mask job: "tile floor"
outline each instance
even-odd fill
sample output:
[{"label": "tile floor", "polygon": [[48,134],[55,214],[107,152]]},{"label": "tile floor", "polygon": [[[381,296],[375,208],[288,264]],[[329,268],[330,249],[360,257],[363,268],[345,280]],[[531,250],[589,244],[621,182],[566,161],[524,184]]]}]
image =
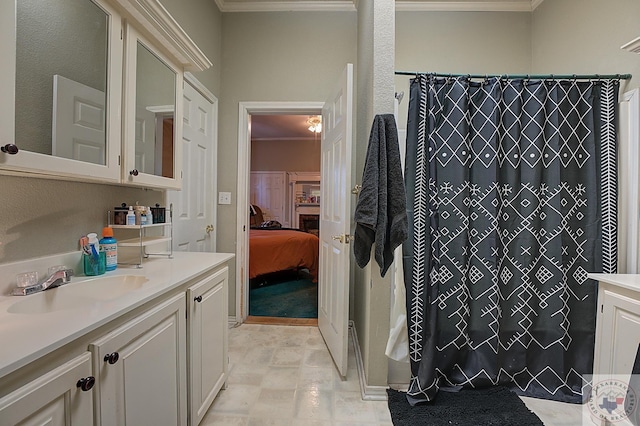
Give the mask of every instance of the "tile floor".
[{"label": "tile floor", "polygon": [[[342,381],[336,372],[327,349],[317,327],[244,324],[229,330],[229,375],[226,389],[221,391],[209,410],[201,425],[237,425],[258,426],[262,425],[293,426],[392,425],[386,401],[365,401],[361,399],[360,388],[352,342],[349,343],[349,368],[346,380]],[[581,425],[581,406],[531,398],[523,398],[528,407],[538,415],[546,426]]]}]

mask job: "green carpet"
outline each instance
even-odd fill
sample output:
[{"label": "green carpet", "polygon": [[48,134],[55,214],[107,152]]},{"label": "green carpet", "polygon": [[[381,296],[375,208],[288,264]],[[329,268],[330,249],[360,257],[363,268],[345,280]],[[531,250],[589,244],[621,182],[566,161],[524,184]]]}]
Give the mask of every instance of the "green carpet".
[{"label": "green carpet", "polygon": [[312,283],[310,279],[297,279],[264,285],[250,290],[249,299],[249,314],[253,316],[265,316],[295,318],[317,318],[317,284]]}]

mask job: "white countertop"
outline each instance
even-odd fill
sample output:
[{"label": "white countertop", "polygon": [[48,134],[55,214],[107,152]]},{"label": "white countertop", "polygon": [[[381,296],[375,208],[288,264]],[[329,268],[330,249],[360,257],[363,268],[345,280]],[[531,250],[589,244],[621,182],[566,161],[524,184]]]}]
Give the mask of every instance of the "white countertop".
[{"label": "white countertop", "polygon": [[635,291],[640,291],[640,274],[612,274],[590,273],[588,277],[597,281],[615,285],[624,288]]},{"label": "white countertop", "polygon": [[[197,253],[175,252],[172,259],[161,257],[151,257],[145,260],[141,269],[134,267],[122,267],[98,277],[73,277],[71,282],[61,287],[27,296],[0,296],[0,378],[53,351],[172,289],[207,271],[215,268],[234,257],[232,253]],[[119,275],[141,275],[149,279],[142,286],[115,298],[87,303],[83,302],[72,308],[45,313],[15,313],[9,312],[11,305],[44,293],[49,298],[55,298],[57,290],[62,289],[68,294],[75,286],[90,285],[88,280]]]}]

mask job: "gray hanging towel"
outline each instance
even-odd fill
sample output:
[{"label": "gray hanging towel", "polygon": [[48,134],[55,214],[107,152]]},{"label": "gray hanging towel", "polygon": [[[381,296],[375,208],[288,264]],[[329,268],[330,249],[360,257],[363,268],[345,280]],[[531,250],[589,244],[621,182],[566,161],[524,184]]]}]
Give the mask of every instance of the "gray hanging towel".
[{"label": "gray hanging towel", "polygon": [[357,265],[363,268],[369,263],[372,244],[375,242],[375,259],[380,267],[381,276],[384,276],[393,261],[393,251],[406,240],[408,233],[408,223],[406,209],[406,197],[401,165],[396,124],[393,114],[375,115],[371,130],[362,180],[362,186],[355,210],[354,219],[356,223],[354,243],[354,254]]}]

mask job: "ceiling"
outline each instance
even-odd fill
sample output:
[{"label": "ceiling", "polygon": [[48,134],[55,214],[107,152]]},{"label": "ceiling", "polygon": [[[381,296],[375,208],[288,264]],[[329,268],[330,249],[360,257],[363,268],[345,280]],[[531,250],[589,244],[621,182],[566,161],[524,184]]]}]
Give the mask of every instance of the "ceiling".
[{"label": "ceiling", "polygon": [[[396,10],[401,11],[493,11],[532,12],[543,0],[411,0],[395,0]],[[214,0],[222,12],[257,12],[280,11],[355,11],[358,0]]]},{"label": "ceiling", "polygon": [[288,140],[295,140],[295,141],[320,139],[320,134],[316,135],[308,130],[307,119],[311,116],[307,115],[251,115],[251,141]]}]

